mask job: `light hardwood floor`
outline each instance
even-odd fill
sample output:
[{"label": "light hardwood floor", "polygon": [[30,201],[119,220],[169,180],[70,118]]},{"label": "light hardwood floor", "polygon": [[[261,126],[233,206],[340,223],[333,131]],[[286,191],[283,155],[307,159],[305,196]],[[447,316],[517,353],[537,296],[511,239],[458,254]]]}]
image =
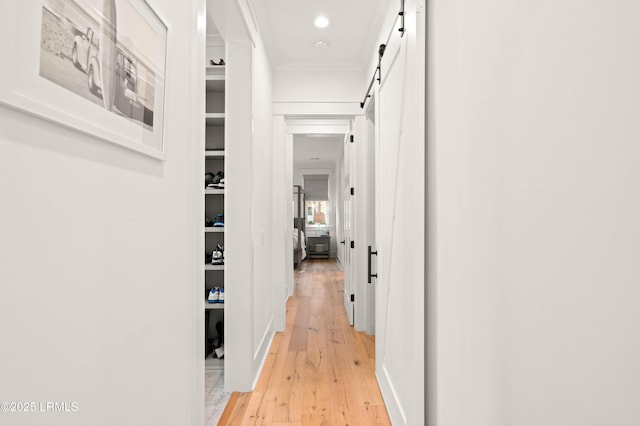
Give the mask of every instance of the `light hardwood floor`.
[{"label": "light hardwood floor", "polygon": [[220,421],[221,425],[391,425],[374,374],[374,338],[363,333],[357,332],[348,324],[343,303],[343,275],[333,260],[306,260],[295,274],[295,294],[287,302],[287,326],[285,332],[277,333],[272,344],[254,393],[233,393]]}]

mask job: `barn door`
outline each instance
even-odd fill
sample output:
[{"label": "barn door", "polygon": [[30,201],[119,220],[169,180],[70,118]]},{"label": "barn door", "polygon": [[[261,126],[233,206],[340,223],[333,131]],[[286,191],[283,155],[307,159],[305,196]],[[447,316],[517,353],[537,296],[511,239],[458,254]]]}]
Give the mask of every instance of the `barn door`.
[{"label": "barn door", "polygon": [[377,255],[374,260],[377,274],[375,283],[376,347],[377,366],[383,366],[391,378],[406,373],[406,358],[395,349],[400,346],[406,347],[406,341],[398,342],[400,331],[406,331],[413,323],[413,287],[419,284],[420,276],[411,276],[418,262],[423,262],[422,251],[415,248],[423,242],[420,226],[416,224],[422,220],[421,183],[412,176],[420,171],[414,166],[416,154],[413,150],[418,137],[416,127],[416,89],[410,89],[415,83],[415,58],[407,54],[407,37],[392,37],[386,48],[381,65],[381,78],[375,100],[377,142],[375,146],[376,177],[375,182],[375,240]]},{"label": "barn door", "polygon": [[353,247],[354,217],[354,205],[351,193],[353,174],[353,148],[350,142],[350,134],[345,137],[343,161],[343,180],[342,184],[343,204],[343,215],[344,261],[343,267],[344,275],[344,304],[350,326],[354,324],[355,300],[355,291],[354,287],[355,273],[355,264],[353,261],[353,255],[354,251]]}]

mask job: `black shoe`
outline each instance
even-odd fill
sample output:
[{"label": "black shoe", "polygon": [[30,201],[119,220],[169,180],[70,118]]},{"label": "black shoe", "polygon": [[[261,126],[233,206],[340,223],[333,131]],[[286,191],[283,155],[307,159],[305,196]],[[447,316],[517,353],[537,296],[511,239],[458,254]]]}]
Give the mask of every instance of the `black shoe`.
[{"label": "black shoe", "polygon": [[214,178],[215,177],[213,173],[209,172],[208,172],[206,173],[205,174],[205,188],[210,184],[211,184]]}]

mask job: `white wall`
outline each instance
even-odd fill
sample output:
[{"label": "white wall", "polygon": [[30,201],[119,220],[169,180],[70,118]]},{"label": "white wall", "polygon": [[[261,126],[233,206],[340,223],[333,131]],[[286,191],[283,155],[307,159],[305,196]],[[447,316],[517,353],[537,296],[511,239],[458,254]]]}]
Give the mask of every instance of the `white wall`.
[{"label": "white wall", "polygon": [[285,70],[279,69],[274,72],[274,81],[273,98],[274,102],[293,102],[297,101],[310,102],[357,102],[361,101],[367,86],[366,78],[362,70],[344,71],[320,70]]},{"label": "white wall", "polygon": [[277,310],[284,314],[285,308],[283,304],[273,303],[282,300],[279,296],[276,301],[273,294],[282,294],[282,283],[272,281],[272,267],[275,255],[279,260],[281,254],[274,251],[275,237],[281,235],[274,229],[273,214],[274,194],[273,187],[273,145],[272,100],[272,70],[261,39],[257,36],[253,56],[253,92],[252,153],[253,169],[252,200],[253,204],[252,219],[254,254],[253,302],[254,316],[253,350],[254,358],[254,366],[257,375],[270,345],[274,330],[274,319]]},{"label": "white wall", "polygon": [[191,166],[202,158],[200,120],[203,113],[203,49],[184,49],[184,45],[200,46],[205,35],[196,26],[196,17],[203,12],[203,1],[174,2],[166,0],[150,0],[150,4],[171,28],[168,37],[165,130],[168,161],[164,163],[0,106],[0,193],[2,198],[0,252],[2,263],[0,270],[0,323],[4,324],[0,360],[0,393],[5,401],[78,402],[77,413],[2,413],[2,424],[39,425],[83,425],[202,424],[204,420],[203,393],[203,334],[201,253],[196,252],[201,225],[198,210],[193,208],[199,198],[202,179]]},{"label": "white wall", "polygon": [[637,114],[640,109],[640,58],[635,54],[640,28],[632,18],[640,13],[640,3],[627,1],[598,2],[493,0],[485,2],[458,0],[429,2],[430,214],[435,220],[430,228],[433,295],[435,363],[430,365],[429,376],[435,386],[431,424],[491,426],[530,425],[594,426],[601,425],[630,426],[640,424],[638,401],[640,381],[640,344],[638,338],[640,278],[637,262],[640,239],[639,212],[640,172],[638,167],[640,126]]}]

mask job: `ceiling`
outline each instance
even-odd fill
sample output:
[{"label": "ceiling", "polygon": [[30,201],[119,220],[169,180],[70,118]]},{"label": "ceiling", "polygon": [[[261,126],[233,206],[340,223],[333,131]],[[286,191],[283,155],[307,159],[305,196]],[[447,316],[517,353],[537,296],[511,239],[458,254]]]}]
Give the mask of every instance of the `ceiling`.
[{"label": "ceiling", "polygon": [[[253,8],[256,22],[263,39],[273,67],[277,69],[320,69],[343,70],[365,70],[377,53],[376,40],[386,11],[391,0],[249,0]],[[314,25],[315,18],[321,15],[330,20],[328,27],[321,29]],[[328,45],[323,48],[315,47],[317,41],[323,41]]]},{"label": "ceiling", "polygon": [[312,135],[294,135],[293,144],[293,164],[300,167],[311,168],[317,167],[321,168],[336,165],[342,154],[344,141],[344,135],[324,135],[320,136],[311,134]]},{"label": "ceiling", "polygon": [[[366,71],[372,60],[377,57],[377,38],[386,12],[392,0],[248,0],[252,7],[256,25],[264,42],[272,67],[277,70],[331,70]],[[336,130],[335,123],[326,123],[320,126],[307,126],[306,131],[295,132],[293,148],[293,163],[298,166],[309,168],[335,166],[342,156],[344,139],[346,128],[341,131]],[[225,0],[207,0],[209,14],[214,10],[225,13],[219,6],[216,10],[215,5],[229,5]],[[215,26],[213,16],[208,15],[207,36],[219,37]],[[317,16],[323,16],[329,19],[329,25],[322,29],[315,26],[314,21]],[[328,45],[324,48],[319,48],[314,45],[321,40]],[[223,33],[227,34],[231,29],[226,27]],[[223,25],[227,22],[218,23]]]}]

